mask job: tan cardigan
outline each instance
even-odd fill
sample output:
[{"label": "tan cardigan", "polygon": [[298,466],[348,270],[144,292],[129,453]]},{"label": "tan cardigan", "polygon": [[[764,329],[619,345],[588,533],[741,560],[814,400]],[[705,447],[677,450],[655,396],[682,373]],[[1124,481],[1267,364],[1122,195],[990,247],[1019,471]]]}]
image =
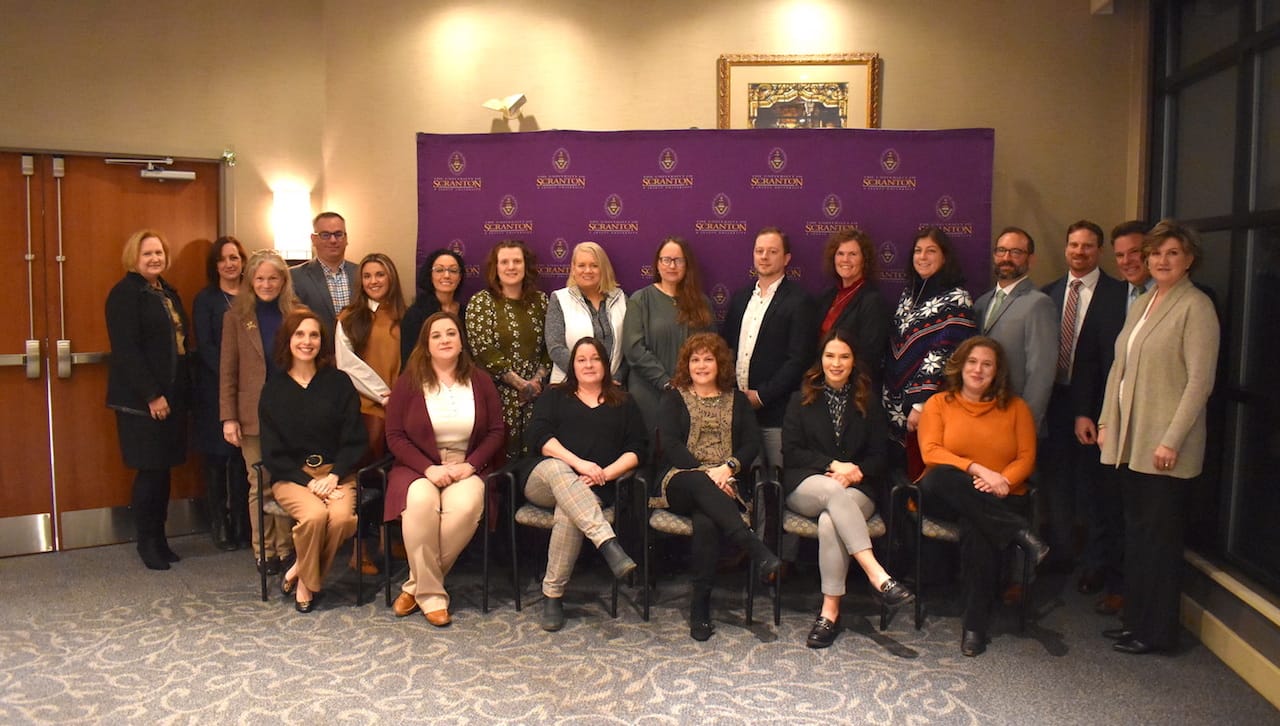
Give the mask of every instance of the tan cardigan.
[{"label": "tan cardigan", "polygon": [[[1099,424],[1106,427],[1101,452],[1101,463],[1116,466],[1127,464],[1132,471],[1186,479],[1199,475],[1203,465],[1206,431],[1206,404],[1214,385],[1220,333],[1218,320],[1211,300],[1186,277],[1172,287],[1129,346],[1129,337],[1146,310],[1155,292],[1147,292],[1133,304],[1115,344],[1115,358],[1108,377],[1104,402]],[[1178,453],[1172,470],[1156,470],[1153,459],[1157,446],[1166,445]]]},{"label": "tan cardigan", "polygon": [[261,333],[257,325],[256,316],[251,313],[247,320],[240,317],[234,307],[225,313],[224,320],[220,362],[219,417],[221,421],[235,420],[240,423],[242,435],[259,436],[259,400],[266,376],[266,363]]}]

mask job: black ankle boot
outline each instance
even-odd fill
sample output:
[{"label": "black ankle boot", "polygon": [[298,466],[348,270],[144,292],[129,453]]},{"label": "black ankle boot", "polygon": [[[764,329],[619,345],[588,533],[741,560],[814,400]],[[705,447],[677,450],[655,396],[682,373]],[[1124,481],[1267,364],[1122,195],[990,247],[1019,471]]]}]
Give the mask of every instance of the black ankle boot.
[{"label": "black ankle boot", "polygon": [[625,553],[615,536],[600,545],[599,550],[609,566],[616,580],[622,579],[636,569],[636,563]]},{"label": "black ankle boot", "polygon": [[159,550],[156,538],[149,536],[140,536],[137,543],[137,551],[143,563],[148,569],[155,570],[171,570],[169,562],[163,553]]},{"label": "black ankle boot", "polygon": [[210,537],[215,547],[223,551],[237,550],[237,545],[231,541],[227,498],[228,488],[227,480],[228,466],[224,459],[221,464],[211,463],[206,466],[206,500]]},{"label": "black ankle boot", "polygon": [[691,597],[690,618],[690,637],[697,641],[707,641],[713,634],[715,629],[710,616],[710,606],[711,590],[694,589]]},{"label": "black ankle boot", "polygon": [[781,566],[781,560],[758,538],[751,531],[744,528],[732,536],[732,541],[738,546],[747,552],[752,560],[758,567],[760,577],[767,578],[777,573]]},{"label": "black ankle boot", "polygon": [[162,534],[155,539],[157,548],[162,557],[169,563],[175,563],[180,561],[181,557],[169,547],[166,536]]}]

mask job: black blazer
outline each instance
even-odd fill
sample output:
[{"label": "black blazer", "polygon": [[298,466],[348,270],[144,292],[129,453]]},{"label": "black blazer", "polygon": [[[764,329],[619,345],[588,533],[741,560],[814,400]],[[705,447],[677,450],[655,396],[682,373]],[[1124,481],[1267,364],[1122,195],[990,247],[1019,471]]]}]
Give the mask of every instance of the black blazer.
[{"label": "black blazer", "polygon": [[[878,395],[881,388],[892,314],[890,307],[869,279],[849,302],[835,322],[832,327],[844,330],[854,343],[855,360],[858,367],[870,377],[873,391]],[[837,287],[832,287],[819,296],[816,303],[814,331],[818,331],[837,294]],[[819,341],[815,340],[815,351]],[[821,354],[818,350],[814,358]]]},{"label": "black blazer", "polygon": [[[798,389],[802,375],[815,359],[815,336],[814,309],[812,299],[799,285],[784,277],[777,288],[761,323],[749,370],[747,388],[758,392],[763,405],[755,414],[762,427],[781,427],[786,404],[791,393]],[[721,334],[736,355],[743,320],[755,283],[734,293],[731,299]]]},{"label": "black blazer", "polygon": [[[1125,323],[1128,284],[1101,273],[1080,330],[1072,371],[1070,399],[1073,416],[1086,417],[1096,421],[1101,411],[1107,376],[1114,358],[1114,343]],[[1060,318],[1065,299],[1067,279],[1066,275],[1042,289],[1054,302]]]},{"label": "black blazer", "polygon": [[106,323],[111,349],[107,388],[107,405],[113,409],[149,417],[149,402],[163,395],[173,411],[185,411],[189,397],[190,380],[185,356],[179,356],[172,322],[163,299],[168,297],[177,313],[187,337],[187,349],[191,349],[190,324],[177,292],[161,278],[161,290],[154,289],[138,272],[129,272],[111,289],[106,302]]},{"label": "black blazer", "polygon": [[869,396],[866,417],[861,416],[851,399],[846,410],[843,431],[837,436],[823,395],[809,405],[801,405],[802,392],[798,392],[790,398],[782,430],[785,467],[782,480],[785,496],[793,492],[804,479],[812,475],[825,473],[832,460],[856,463],[862,470],[865,478],[857,487],[873,501],[879,501],[882,493],[880,488],[887,469],[888,424],[885,414],[877,396]]},{"label": "black blazer", "polygon": [[[669,390],[664,393],[659,405],[656,436],[654,444],[657,448],[656,465],[656,475],[651,486],[656,489],[670,468],[697,469],[701,464],[686,446],[692,421],[679,390]],[[739,491],[747,493],[747,473],[761,451],[761,440],[760,429],[750,403],[745,394],[735,389],[734,394],[731,440],[732,455],[740,462],[742,469],[738,474]]]}]

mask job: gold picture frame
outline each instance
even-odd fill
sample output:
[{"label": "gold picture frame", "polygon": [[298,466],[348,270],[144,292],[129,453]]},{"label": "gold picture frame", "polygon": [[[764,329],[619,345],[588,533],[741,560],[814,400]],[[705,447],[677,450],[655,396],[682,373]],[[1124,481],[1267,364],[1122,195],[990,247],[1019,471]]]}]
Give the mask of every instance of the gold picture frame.
[{"label": "gold picture frame", "polygon": [[717,59],[717,128],[880,128],[880,60],[877,52],[815,55],[726,54]]}]

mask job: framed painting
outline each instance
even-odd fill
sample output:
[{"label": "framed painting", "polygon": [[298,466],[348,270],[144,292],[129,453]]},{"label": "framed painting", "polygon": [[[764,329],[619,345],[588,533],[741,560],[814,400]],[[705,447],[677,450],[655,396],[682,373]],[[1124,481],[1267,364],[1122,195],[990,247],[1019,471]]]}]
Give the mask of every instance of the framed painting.
[{"label": "framed painting", "polygon": [[724,54],[717,59],[717,128],[736,128],[878,128],[880,124],[880,59],[877,53],[851,53],[847,54],[798,55]]}]

